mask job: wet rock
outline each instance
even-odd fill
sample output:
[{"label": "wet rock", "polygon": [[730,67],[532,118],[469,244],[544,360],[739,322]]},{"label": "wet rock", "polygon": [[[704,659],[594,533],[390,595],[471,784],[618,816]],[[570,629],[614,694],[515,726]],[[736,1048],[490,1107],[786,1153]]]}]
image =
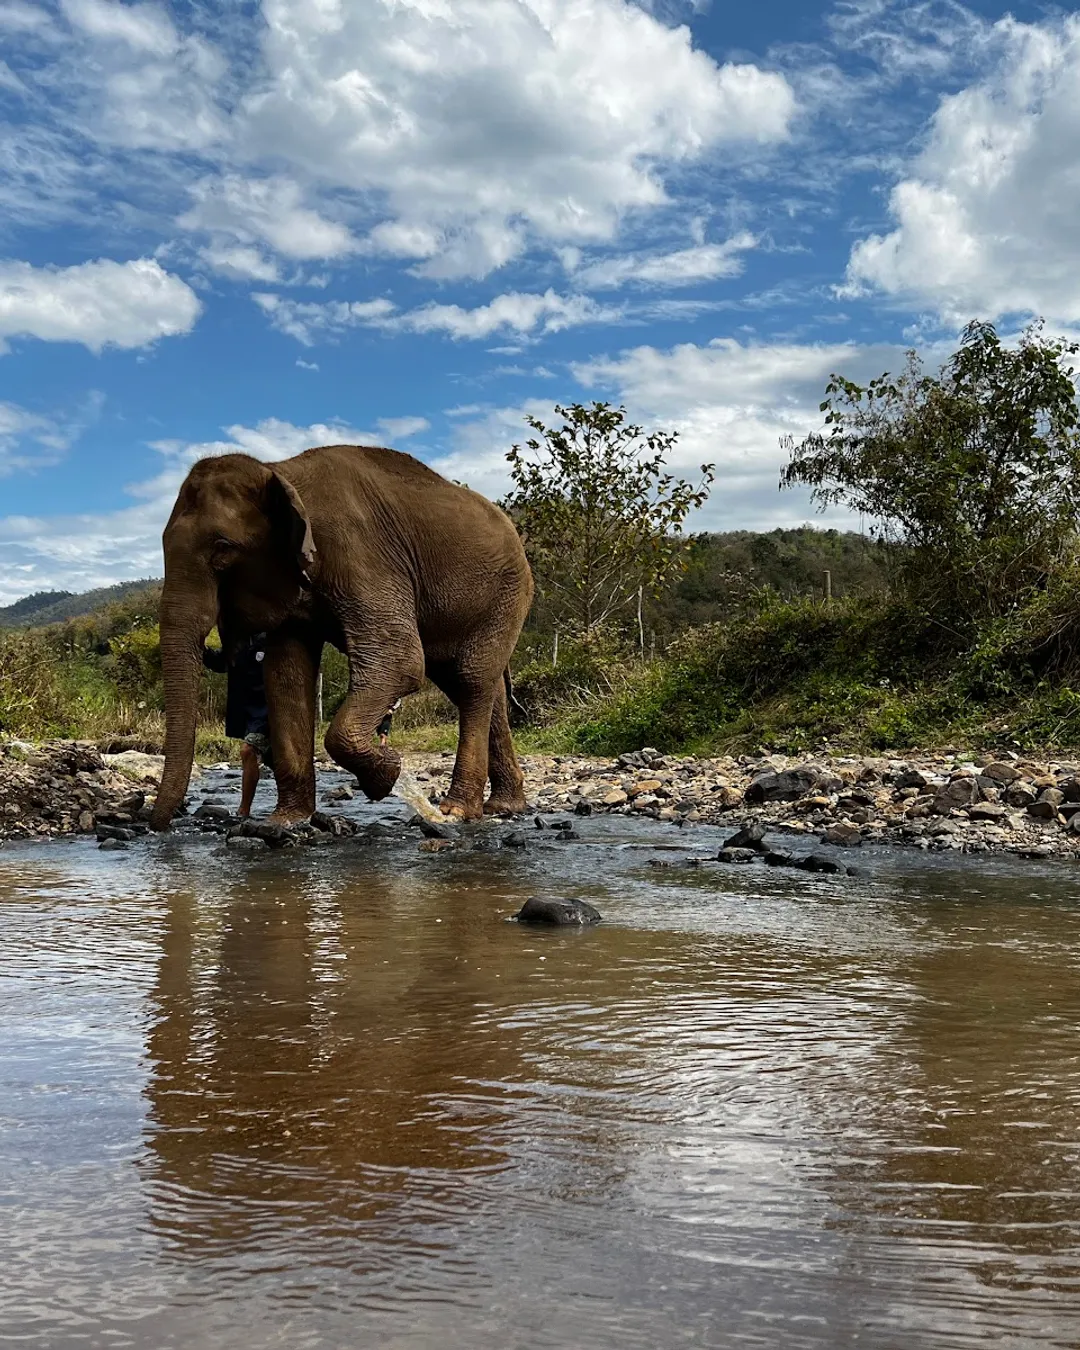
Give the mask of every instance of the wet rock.
[{"label": "wet rock", "polygon": [[767,802],[796,801],[811,794],[821,777],[820,771],[811,766],[781,771],[767,771],[758,774],[752,779],[745,792],[745,799],[748,803],[759,804]]},{"label": "wet rock", "polygon": [[757,851],[751,848],[731,847],[725,846],[718,851],[717,861],[727,864],[749,864],[754,862],[762,855]]},{"label": "wet rock", "polygon": [[98,846],[99,850],[104,851],[119,851],[128,849],[128,843],[115,837],[110,836],[102,839]]},{"label": "wet rock", "polygon": [[407,823],[418,829],[428,839],[449,841],[458,838],[458,832],[451,824],[434,821],[416,813]]},{"label": "wet rock", "polygon": [[765,846],[763,842],[767,827],[761,822],[754,822],[745,826],[725,840],[722,848],[736,850],[750,850],[761,853],[765,851]]},{"label": "wet rock", "polygon": [[851,822],[840,821],[823,834],[823,842],[829,844],[845,847],[854,847],[862,844],[862,831],[858,824]]},{"label": "wet rock", "polygon": [[560,831],[569,832],[573,831],[573,823],[566,820],[558,820],[551,823],[550,829],[554,831]]},{"label": "wet rock", "polygon": [[587,800],[582,799],[578,801],[575,807],[575,815],[582,817],[587,817],[592,815],[594,809],[592,804]]},{"label": "wet rock", "polygon": [[343,784],[326,790],[322,795],[321,800],[325,803],[330,804],[339,802],[350,801],[354,799],[355,794],[352,788],[345,784]]},{"label": "wet rock", "polygon": [[538,897],[530,897],[514,917],[519,923],[536,924],[551,926],[592,926],[601,922],[602,917],[599,911],[589,903],[578,899],[546,899]]},{"label": "wet rock", "polygon": [[568,827],[559,831],[554,837],[560,842],[572,842],[580,840],[580,836],[572,826]]},{"label": "wet rock", "polygon": [[112,840],[122,842],[130,842],[136,838],[136,832],[132,829],[126,827],[109,825],[99,822],[96,826],[96,834],[99,841]]},{"label": "wet rock", "polygon": [[89,810],[84,810],[79,813],[77,827],[79,832],[86,834],[94,832],[96,823],[95,817],[93,812]]},{"label": "wet rock", "polygon": [[333,837],[345,837],[355,835],[357,828],[356,824],[344,817],[317,811],[311,815],[310,823],[314,830],[327,834]]},{"label": "wet rock", "polygon": [[776,867],[790,867],[796,865],[793,856],[788,850],[769,850],[762,855],[763,860],[766,865]]},{"label": "wet rock", "polygon": [[241,852],[253,853],[266,851],[270,848],[266,840],[253,836],[247,836],[236,834],[230,834],[226,839],[226,847]]},{"label": "wet rock", "polygon": [[248,818],[229,831],[228,838],[242,837],[261,839],[272,849],[295,846],[297,841],[296,835],[290,830],[279,824],[266,821],[259,821]]},{"label": "wet rock", "polygon": [[456,850],[458,846],[457,842],[451,839],[431,838],[420,842],[417,847],[419,852],[426,853],[439,853]]},{"label": "wet rock", "polygon": [[204,802],[194,813],[194,819],[199,820],[219,821],[226,822],[233,818],[233,812],[226,806],[210,802]]},{"label": "wet rock", "polygon": [[504,848],[513,849],[523,849],[527,847],[527,837],[523,831],[511,831],[502,837],[500,845]]},{"label": "wet rock", "polygon": [[534,827],[538,830],[542,830],[546,828],[545,823],[540,815],[534,818]]},{"label": "wet rock", "polygon": [[810,872],[829,874],[844,874],[846,870],[845,866],[835,859],[827,855],[819,853],[813,853],[797,860],[793,865],[802,870]]}]

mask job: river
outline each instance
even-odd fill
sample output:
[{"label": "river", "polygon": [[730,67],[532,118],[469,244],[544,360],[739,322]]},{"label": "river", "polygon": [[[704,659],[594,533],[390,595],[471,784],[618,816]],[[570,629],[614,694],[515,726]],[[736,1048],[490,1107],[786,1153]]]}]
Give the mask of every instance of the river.
[{"label": "river", "polygon": [[[619,1350],[694,1347],[1074,1347],[1080,1343],[1080,878],[1070,865],[862,850],[857,878],[739,867],[652,865],[715,852],[720,833],[612,818],[580,821],[578,843],[533,830],[526,850],[419,854],[416,838],[239,856],[215,837],[171,834],[109,854],[87,841],[6,847],[0,866],[0,1341],[26,1347],[384,1348],[388,1350]],[[530,894],[583,896],[605,919],[592,931],[535,930],[506,921]],[[401,819],[403,806],[349,806],[361,818]]]}]

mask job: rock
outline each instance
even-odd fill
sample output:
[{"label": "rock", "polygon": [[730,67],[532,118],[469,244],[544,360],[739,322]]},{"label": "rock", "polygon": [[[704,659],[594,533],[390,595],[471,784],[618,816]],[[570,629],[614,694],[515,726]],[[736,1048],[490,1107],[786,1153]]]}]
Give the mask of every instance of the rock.
[{"label": "rock", "polygon": [[263,839],[257,837],[232,834],[226,838],[226,847],[240,851],[253,853],[267,851],[270,845]]},{"label": "rock", "polygon": [[350,801],[354,799],[355,794],[352,788],[345,784],[331,788],[324,792],[321,799],[325,803],[330,804],[339,802]]},{"label": "rock", "polygon": [[136,838],[136,832],[129,828],[104,824],[99,822],[96,826],[96,835],[100,842],[109,839],[121,842],[130,842]]},{"label": "rock", "polygon": [[722,863],[729,864],[747,864],[755,862],[761,854],[752,848],[737,848],[725,846],[718,851],[717,860]]},{"label": "rock", "polygon": [[810,766],[780,772],[768,771],[757,774],[746,789],[744,796],[746,801],[753,804],[781,801],[796,801],[811,794],[821,777],[820,771]]},{"label": "rock", "polygon": [[592,926],[602,921],[602,915],[590,904],[578,899],[545,899],[531,896],[514,917],[520,923],[554,926]]},{"label": "rock", "polygon": [[1080,777],[1073,775],[1060,781],[1058,785],[1063,794],[1064,800],[1070,803],[1080,803]]},{"label": "rock", "polygon": [[840,821],[829,829],[823,836],[824,843],[846,847],[852,847],[862,845],[862,832],[859,826],[852,822]]},{"label": "rock", "polygon": [[846,871],[844,865],[825,854],[813,853],[795,861],[793,865],[802,870],[819,873],[834,874],[842,874]]},{"label": "rock", "polygon": [[963,776],[954,779],[940,788],[935,794],[932,807],[933,811],[942,815],[948,815],[951,811],[972,805],[980,800],[980,790],[973,776]]},{"label": "rock", "polygon": [[96,822],[94,813],[88,809],[80,812],[78,818],[78,829],[80,833],[94,833]]},{"label": "rock", "polygon": [[593,805],[588,801],[583,799],[578,801],[575,807],[575,814],[582,817],[587,817],[593,815]]},{"label": "rock", "polygon": [[977,804],[970,809],[969,816],[973,821],[996,822],[1003,820],[1007,814],[1007,808],[1000,803],[988,802]]},{"label": "rock", "polygon": [[560,842],[573,842],[580,840],[580,835],[570,825],[556,833],[554,837]]},{"label": "rock", "polygon": [[449,823],[435,822],[417,814],[410,818],[408,824],[419,829],[424,836],[429,839],[448,840],[455,840],[458,836],[457,830]]},{"label": "rock", "polygon": [[927,787],[929,780],[924,773],[916,769],[908,769],[896,775],[893,786],[898,789],[906,789],[913,788],[921,790]]},{"label": "rock", "polygon": [[457,842],[449,839],[432,838],[421,841],[418,846],[418,851],[425,853],[438,853],[455,850],[458,846]]},{"label": "rock", "polygon": [[1018,781],[1008,787],[1005,796],[1006,802],[1014,807],[1025,808],[1031,805],[1036,799],[1037,794],[1029,784]]},{"label": "rock", "polygon": [[614,789],[606,794],[601,800],[603,805],[609,807],[616,807],[625,805],[628,800],[628,794],[620,789]]},{"label": "rock", "polygon": [[723,845],[723,849],[748,850],[765,853],[766,849],[763,842],[766,831],[766,825],[760,822],[754,822],[745,826],[727,839]]},{"label": "rock", "polygon": [[542,817],[536,816],[534,819],[534,827],[538,830],[542,830],[546,827]]},{"label": "rock", "polygon": [[333,837],[345,837],[355,835],[357,827],[355,823],[341,816],[330,815],[323,812],[316,811],[311,815],[310,824],[315,830],[329,835]]},{"label": "rock", "polygon": [[503,848],[514,849],[523,849],[527,847],[527,837],[523,831],[511,831],[504,835],[501,840],[501,844]]},{"label": "rock", "polygon": [[217,821],[228,821],[233,818],[233,814],[229,807],[213,803],[204,802],[194,813],[194,819]]},{"label": "rock", "polygon": [[1027,808],[1028,814],[1037,819],[1048,820],[1056,820],[1058,815],[1057,806],[1053,801],[1039,799],[1029,804]]},{"label": "rock", "polygon": [[1055,787],[1047,787],[1040,792],[1038,800],[1041,802],[1049,803],[1053,805],[1055,809],[1061,805],[1065,799],[1063,793]]},{"label": "rock", "polygon": [[573,832],[573,823],[566,820],[559,820],[551,823],[550,829],[554,831],[558,831]]},{"label": "rock", "polygon": [[[101,756],[105,767],[117,770],[137,779],[159,781],[164,768],[164,756],[144,753],[136,750],[128,750],[113,754],[108,754]],[[199,777],[199,772],[197,767],[193,766],[192,778]]]},{"label": "rock", "polygon": [[102,851],[118,851],[128,849],[128,843],[115,837],[110,837],[103,838],[97,847]]},{"label": "rock", "polygon": [[258,821],[247,818],[229,832],[228,838],[239,837],[262,839],[272,849],[295,846],[297,842],[295,833],[279,824],[266,821]]},{"label": "rock", "polygon": [[780,867],[790,867],[794,865],[793,855],[788,850],[769,850],[762,855],[764,863],[769,866]]},{"label": "rock", "polygon": [[982,776],[989,778],[1000,785],[1007,786],[1022,777],[1021,771],[1013,764],[1002,762],[993,762],[982,767],[981,772]]}]

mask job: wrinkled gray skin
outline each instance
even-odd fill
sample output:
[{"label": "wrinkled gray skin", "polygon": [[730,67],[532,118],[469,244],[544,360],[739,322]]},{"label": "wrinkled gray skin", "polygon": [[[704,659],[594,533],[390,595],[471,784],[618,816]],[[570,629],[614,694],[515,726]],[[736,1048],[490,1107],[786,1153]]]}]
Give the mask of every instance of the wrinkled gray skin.
[{"label": "wrinkled gray skin", "polygon": [[[351,688],[325,736],[326,749],[374,801],[390,793],[400,772],[400,755],[374,744],[374,730],[393,700],[418,690],[426,673],[460,710],[457,760],[442,811],[463,818],[524,811],[523,783],[508,725],[509,660],[532,600],[533,583],[521,543],[512,522],[491,502],[444,479],[412,457],[387,449],[331,446],[313,449],[270,466],[242,454],[203,459],[190,469],[164,533],[165,579],[160,618],[166,717],[166,763],[151,825],[165,830],[186,793],[193,761],[202,646],[215,623],[229,653],[257,632],[269,633],[264,669],[278,792],[275,820],[286,824],[308,817],[316,806],[313,758],[315,686],[323,644],[330,641],[348,656]],[[490,776],[491,792],[485,808],[483,787]]]}]

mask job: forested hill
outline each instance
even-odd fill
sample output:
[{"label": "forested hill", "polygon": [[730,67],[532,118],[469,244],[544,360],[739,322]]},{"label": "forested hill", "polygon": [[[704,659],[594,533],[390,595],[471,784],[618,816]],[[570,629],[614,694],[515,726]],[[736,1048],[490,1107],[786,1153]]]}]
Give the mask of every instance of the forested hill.
[{"label": "forested hill", "polygon": [[137,592],[159,583],[150,578],[119,583],[80,594],[63,591],[38,592],[23,598],[6,607],[0,607],[0,628],[40,627],[88,615],[112,603],[124,599]]}]

